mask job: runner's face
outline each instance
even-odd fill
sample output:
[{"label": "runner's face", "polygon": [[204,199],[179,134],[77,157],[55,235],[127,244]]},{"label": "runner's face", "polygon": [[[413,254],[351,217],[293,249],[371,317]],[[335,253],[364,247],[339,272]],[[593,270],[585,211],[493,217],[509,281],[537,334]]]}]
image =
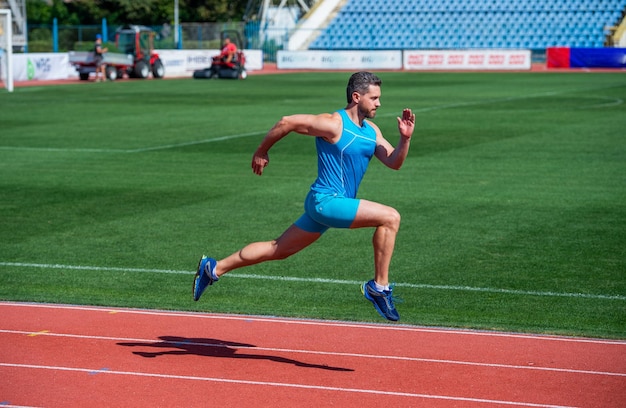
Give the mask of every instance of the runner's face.
[{"label": "runner's face", "polygon": [[374,85],[370,85],[367,93],[360,96],[358,104],[359,108],[359,112],[366,118],[374,118],[376,114],[376,111],[381,104],[380,102],[381,90],[379,86]]}]

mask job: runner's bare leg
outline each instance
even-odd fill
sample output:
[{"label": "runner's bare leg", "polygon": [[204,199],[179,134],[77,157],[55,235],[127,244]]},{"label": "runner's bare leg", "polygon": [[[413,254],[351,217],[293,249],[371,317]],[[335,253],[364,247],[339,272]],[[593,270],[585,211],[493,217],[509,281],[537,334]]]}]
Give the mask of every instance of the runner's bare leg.
[{"label": "runner's bare leg", "polygon": [[244,248],[217,262],[216,273],[218,277],[228,272],[242,267],[256,264],[267,261],[284,259],[302,250],[317,240],[322,235],[319,233],[313,233],[305,231],[295,225],[291,225],[279,238],[269,241],[256,242],[246,245]]},{"label": "runner's bare leg", "polygon": [[395,245],[395,240],[399,229],[401,218],[397,210],[388,206],[374,202],[361,199],[355,219],[350,228],[376,227],[372,240],[374,250],[375,282],[381,285],[389,285],[389,268]]}]

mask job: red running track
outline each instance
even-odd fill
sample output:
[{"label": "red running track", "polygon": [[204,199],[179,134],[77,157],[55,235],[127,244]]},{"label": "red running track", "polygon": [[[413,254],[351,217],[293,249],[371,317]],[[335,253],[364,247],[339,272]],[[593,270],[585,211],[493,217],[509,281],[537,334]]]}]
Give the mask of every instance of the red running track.
[{"label": "red running track", "polygon": [[40,304],[0,302],[0,406],[39,407],[291,407],[379,407],[385,405],[396,407],[486,407],[509,406],[544,407],[626,407],[626,342],[605,340],[426,328],[413,326],[351,323],[276,318]]}]

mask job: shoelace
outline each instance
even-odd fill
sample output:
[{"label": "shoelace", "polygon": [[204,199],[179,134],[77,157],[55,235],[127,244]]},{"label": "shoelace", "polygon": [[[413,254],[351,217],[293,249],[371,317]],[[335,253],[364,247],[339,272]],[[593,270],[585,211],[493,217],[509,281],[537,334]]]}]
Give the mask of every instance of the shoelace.
[{"label": "shoelace", "polygon": [[388,291],[383,291],[383,292],[391,305],[395,305],[395,303],[403,303],[404,300],[402,298],[398,296],[394,296],[392,292],[395,286],[394,282],[390,286]]}]

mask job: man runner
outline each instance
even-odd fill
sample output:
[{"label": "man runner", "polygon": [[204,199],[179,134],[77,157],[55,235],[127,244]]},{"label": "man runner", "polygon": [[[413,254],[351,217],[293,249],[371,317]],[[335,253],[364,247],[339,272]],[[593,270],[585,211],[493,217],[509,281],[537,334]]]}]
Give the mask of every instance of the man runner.
[{"label": "man runner", "polygon": [[218,260],[204,256],[200,259],[193,286],[193,298],[197,301],[208,286],[216,282],[222,275],[233,270],[267,261],[284,259],[302,250],[314,242],[329,228],[356,228],[373,227],[374,269],[374,278],[361,286],[361,291],[382,317],[394,321],[399,320],[389,284],[389,268],[397,234],[400,224],[400,214],[394,208],[376,202],[356,198],[358,188],[373,155],[390,169],[399,169],[407,156],[414,128],[415,116],[410,109],[404,109],[401,117],[397,118],[400,140],[395,148],[383,136],[379,128],[368,119],[375,118],[377,109],[381,106],[381,80],[374,74],[367,72],[357,72],[350,77],[347,87],[347,107],[336,112],[316,115],[298,114],[283,117],[270,129],[253,155],[252,162],[253,172],[260,176],[269,162],[268,152],[274,144],[292,132],[316,137],[316,144],[318,159],[318,177],[312,185],[304,203],[305,213],[281,235],[275,240],[251,243],[223,259]]}]

